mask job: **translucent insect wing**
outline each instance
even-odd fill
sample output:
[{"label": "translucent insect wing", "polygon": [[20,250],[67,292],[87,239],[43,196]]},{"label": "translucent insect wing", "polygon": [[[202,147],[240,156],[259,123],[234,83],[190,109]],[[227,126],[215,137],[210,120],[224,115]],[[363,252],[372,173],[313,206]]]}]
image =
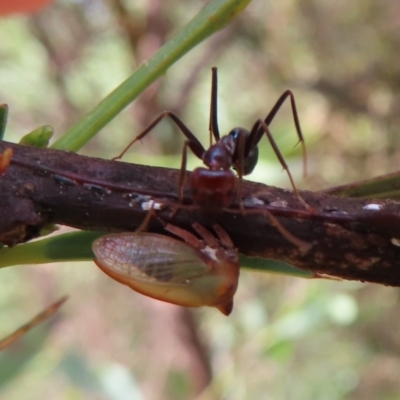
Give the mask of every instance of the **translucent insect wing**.
[{"label": "translucent insect wing", "polygon": [[204,275],[210,271],[210,267],[200,252],[182,242],[163,235],[141,233],[143,234],[129,233],[106,235],[96,240],[92,246],[98,262],[118,273],[137,279],[143,279],[147,281],[177,283],[184,283],[188,280]]},{"label": "translucent insect wing", "polygon": [[114,279],[130,287],[134,290],[145,295],[161,300],[180,305],[194,307],[207,305],[219,308],[220,290],[225,278],[214,271],[213,263],[208,256],[184,242],[162,235],[146,233],[124,233],[103,236],[93,243],[93,250],[96,257],[95,262],[104,272]]}]

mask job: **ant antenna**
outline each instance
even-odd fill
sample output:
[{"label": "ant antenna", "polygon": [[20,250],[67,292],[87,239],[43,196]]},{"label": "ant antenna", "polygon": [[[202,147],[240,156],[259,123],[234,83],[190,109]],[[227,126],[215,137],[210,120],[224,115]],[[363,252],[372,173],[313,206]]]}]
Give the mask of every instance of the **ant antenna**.
[{"label": "ant antenna", "polygon": [[211,92],[210,115],[209,127],[210,137],[210,147],[213,141],[213,136],[217,143],[220,139],[219,128],[218,129],[217,106],[217,94],[218,90],[217,75],[217,68],[212,66],[212,83]]}]

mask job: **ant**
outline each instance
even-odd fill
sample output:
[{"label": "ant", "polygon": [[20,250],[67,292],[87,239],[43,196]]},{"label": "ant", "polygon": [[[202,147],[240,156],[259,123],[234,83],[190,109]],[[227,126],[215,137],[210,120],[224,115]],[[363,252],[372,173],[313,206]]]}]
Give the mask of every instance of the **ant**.
[{"label": "ant", "polygon": [[204,163],[207,168],[199,167],[192,172],[190,178],[190,185],[194,202],[202,208],[206,213],[215,214],[231,204],[235,193],[236,185],[236,176],[231,168],[237,172],[239,181],[237,194],[242,209],[242,177],[251,173],[257,164],[258,158],[258,145],[265,132],[273,149],[283,168],[287,172],[295,195],[307,209],[311,208],[300,196],[295,185],[290,171],[269,130],[269,126],[285,100],[289,97],[291,104],[293,117],[299,141],[302,145],[304,174],[306,174],[306,148],[297,112],[294,95],[290,90],[286,90],[279,98],[272,109],[264,120],[258,119],[253,126],[250,132],[244,128],[238,127],[233,129],[226,135],[221,137],[219,132],[217,116],[217,68],[213,66],[212,71],[211,102],[209,127],[210,135],[210,147],[206,150],[196,137],[174,112],[168,110],[163,112],[141,133],[132,140],[128,145],[114,160],[121,159],[131,146],[137,141],[142,139],[166,116],[170,117],[187,139],[184,143],[182,157],[179,182],[179,201],[182,202],[183,196],[183,186],[185,179],[188,147]]}]

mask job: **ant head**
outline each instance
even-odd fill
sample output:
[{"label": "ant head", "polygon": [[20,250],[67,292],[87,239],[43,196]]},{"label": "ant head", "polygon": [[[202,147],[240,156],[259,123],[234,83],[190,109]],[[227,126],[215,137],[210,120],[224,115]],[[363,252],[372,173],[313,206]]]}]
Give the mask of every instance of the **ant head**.
[{"label": "ant head", "polygon": [[228,135],[221,138],[218,142],[213,145],[204,153],[203,160],[204,164],[208,167],[213,170],[221,169],[226,170],[231,168],[232,164],[232,158],[235,151],[235,143],[233,138]]},{"label": "ant head", "polygon": [[233,138],[235,143],[235,152],[233,158],[233,169],[238,172],[239,166],[239,159],[241,152],[239,148],[240,137],[243,137],[242,141],[244,148],[242,154],[244,155],[243,164],[243,175],[249,175],[254,169],[258,161],[258,155],[259,153],[257,144],[255,145],[248,140],[250,135],[250,134],[246,129],[239,127],[233,129],[229,132],[229,136]]}]

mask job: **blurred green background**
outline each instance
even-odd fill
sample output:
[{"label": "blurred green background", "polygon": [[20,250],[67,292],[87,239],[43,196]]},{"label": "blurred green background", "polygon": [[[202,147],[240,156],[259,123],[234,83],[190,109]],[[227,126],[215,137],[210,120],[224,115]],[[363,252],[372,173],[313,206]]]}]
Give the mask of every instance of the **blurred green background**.
[{"label": "blurred green background", "polygon": [[[38,328],[16,345],[0,354],[0,399],[162,399],[277,399],[355,399],[398,399],[400,391],[400,333],[398,289],[352,282],[314,281],[243,271],[232,315],[228,319],[213,309],[189,311],[140,296],[108,278],[92,263],[12,267],[1,270],[0,337],[5,336],[64,293],[72,295],[52,324]],[[284,106],[270,127],[300,189],[317,190],[394,171],[400,156],[400,100],[399,93],[400,4],[395,0],[319,1],[315,0],[271,1],[254,0],[234,22],[186,55],[89,143],[80,153],[110,159],[165,108],[177,112],[205,145],[208,140],[208,124],[211,66],[219,67],[219,117],[221,133],[237,126],[250,128],[256,119],[265,117],[280,94],[288,87],[294,91],[309,154],[308,177],[302,180],[301,148],[292,149],[297,140],[289,105]],[[198,12],[205,1],[151,0],[62,0],[32,16],[11,16],[0,20],[0,101],[11,107],[5,140],[16,141],[39,125],[52,124],[58,136],[91,109]],[[144,141],[130,150],[124,161],[179,168],[183,137],[167,120]],[[261,145],[262,159],[250,179],[289,188],[289,181],[265,139]],[[199,165],[198,159],[190,158],[189,169]]]}]

